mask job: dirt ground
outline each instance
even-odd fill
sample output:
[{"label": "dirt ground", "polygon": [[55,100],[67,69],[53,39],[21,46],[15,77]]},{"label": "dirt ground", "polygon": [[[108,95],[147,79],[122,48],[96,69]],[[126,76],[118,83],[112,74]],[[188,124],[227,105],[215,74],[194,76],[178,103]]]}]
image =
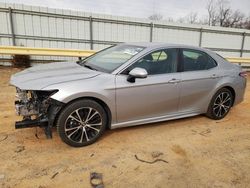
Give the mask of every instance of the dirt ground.
[{"label": "dirt ground", "polygon": [[[90,187],[90,172],[102,173],[105,187],[168,187],[172,188],[189,187],[216,187],[220,188],[241,187],[250,187],[250,84],[248,86],[244,102],[233,108],[228,116],[222,120],[218,121],[211,120],[203,116],[189,118],[153,124],[107,131],[98,142],[90,146],[81,148],[73,148],[65,145],[61,140],[54,129],[52,140],[46,139],[42,129],[36,128],[14,130],[14,121],[19,120],[15,114],[14,109],[15,89],[8,85],[10,75],[18,71],[18,69],[0,67],[0,164],[0,187],[50,188],[61,187]],[[152,164],[145,163],[136,159],[135,155],[140,159],[151,161],[162,159],[168,162],[158,161]],[[37,130],[37,138],[35,135]]]}]

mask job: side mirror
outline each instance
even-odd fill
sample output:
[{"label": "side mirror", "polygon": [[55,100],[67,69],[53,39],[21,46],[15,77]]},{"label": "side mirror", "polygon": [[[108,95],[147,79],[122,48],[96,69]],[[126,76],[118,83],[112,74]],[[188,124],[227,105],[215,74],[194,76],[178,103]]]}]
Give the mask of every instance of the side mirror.
[{"label": "side mirror", "polygon": [[130,83],[134,83],[136,78],[146,78],[148,74],[146,70],[145,69],[136,67],[137,68],[132,69],[129,73],[129,75],[127,79],[127,81],[132,82]]}]

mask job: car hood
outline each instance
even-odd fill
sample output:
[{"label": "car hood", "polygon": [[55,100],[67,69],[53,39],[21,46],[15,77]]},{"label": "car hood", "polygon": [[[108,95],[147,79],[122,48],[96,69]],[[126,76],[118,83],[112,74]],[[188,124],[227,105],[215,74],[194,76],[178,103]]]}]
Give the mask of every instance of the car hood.
[{"label": "car hood", "polygon": [[92,78],[100,74],[101,73],[84,67],[76,63],[70,62],[59,62],[55,63],[51,63],[42,65],[38,65],[27,69],[11,76],[10,84],[24,90],[41,90],[46,87],[55,84],[73,81],[77,80],[81,80],[85,79]]}]

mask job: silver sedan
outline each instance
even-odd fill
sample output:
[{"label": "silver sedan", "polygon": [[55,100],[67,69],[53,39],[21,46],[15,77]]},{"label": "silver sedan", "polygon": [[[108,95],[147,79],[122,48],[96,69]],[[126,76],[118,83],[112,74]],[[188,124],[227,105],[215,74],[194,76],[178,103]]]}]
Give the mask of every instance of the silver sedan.
[{"label": "silver sedan", "polygon": [[222,119],[227,115],[231,107],[239,103],[243,100],[246,84],[246,72],[242,71],[241,67],[227,62],[224,58],[209,50],[190,46],[165,44],[161,43],[125,43],[110,47],[76,63],[54,63],[32,67],[12,76],[10,81],[17,89],[17,99],[15,103],[17,114],[23,116],[23,120],[15,123],[16,128],[21,128],[39,126],[44,128],[47,137],[52,138],[51,129],[56,126],[61,139],[69,145],[77,147],[89,145],[97,140],[103,133],[106,128],[110,129],[188,117],[200,114],[204,114],[212,119]]}]

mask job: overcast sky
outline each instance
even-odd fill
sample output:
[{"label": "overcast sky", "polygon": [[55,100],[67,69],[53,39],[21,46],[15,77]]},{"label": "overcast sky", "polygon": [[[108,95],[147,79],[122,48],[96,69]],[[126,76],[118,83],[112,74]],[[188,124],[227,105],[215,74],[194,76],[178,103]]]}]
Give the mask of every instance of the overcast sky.
[{"label": "overcast sky", "polygon": [[[155,13],[163,15],[164,18],[171,17],[175,19],[186,16],[189,12],[198,12],[199,18],[203,18],[207,15],[206,8],[205,8],[208,0],[0,0],[0,2],[13,3],[20,3],[30,5],[35,5],[56,8],[70,9],[84,11],[89,12],[109,14],[115,15],[135,17],[146,18],[151,15]],[[234,10],[238,9],[242,12],[247,16],[250,16],[250,0],[229,0],[231,6]]]}]

